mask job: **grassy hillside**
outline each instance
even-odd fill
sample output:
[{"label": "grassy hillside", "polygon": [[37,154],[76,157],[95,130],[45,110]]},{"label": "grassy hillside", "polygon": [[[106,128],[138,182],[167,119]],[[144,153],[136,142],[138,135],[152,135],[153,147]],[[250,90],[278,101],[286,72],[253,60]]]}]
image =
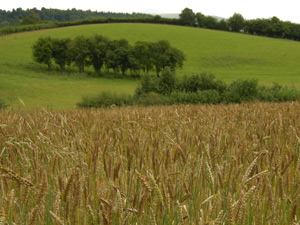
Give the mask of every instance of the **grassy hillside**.
[{"label": "grassy hillside", "polygon": [[104,90],[113,90],[123,93],[132,93],[138,82],[131,80],[93,78],[86,75],[66,74],[58,72],[48,73],[45,67],[32,62],[31,47],[35,40],[42,36],[63,37],[73,37],[79,35],[89,35],[100,34],[115,39],[124,38],[129,40],[132,44],[137,40],[152,41],[167,39],[172,45],[185,52],[187,60],[182,70],[177,71],[179,75],[203,72],[211,72],[225,81],[230,81],[240,78],[257,78],[263,83],[271,83],[275,81],[284,84],[300,87],[300,65],[298,61],[300,57],[300,43],[298,42],[260,37],[194,28],[164,25],[138,24],[104,24],[100,25],[89,25],[54,29],[23,33],[0,37],[0,95],[5,97],[15,108],[21,105],[19,98],[25,103],[26,107],[46,107],[50,105],[54,108],[71,108],[79,101],[82,95],[94,94]]}]

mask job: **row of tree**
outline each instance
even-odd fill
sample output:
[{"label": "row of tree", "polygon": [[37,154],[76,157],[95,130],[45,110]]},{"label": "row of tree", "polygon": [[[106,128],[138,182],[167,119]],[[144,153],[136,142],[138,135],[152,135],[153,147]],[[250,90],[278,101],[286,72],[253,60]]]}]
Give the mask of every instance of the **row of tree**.
[{"label": "row of tree", "polygon": [[85,10],[78,10],[74,8],[66,10],[54,9],[48,9],[43,7],[40,10],[36,8],[28,9],[25,10],[21,8],[13,9],[12,11],[0,10],[0,27],[12,25],[24,24],[28,24],[27,18],[33,15],[41,21],[57,21],[61,22],[70,21],[74,21],[86,19],[101,18],[108,18],[106,17],[115,18],[134,18],[153,17],[149,14],[137,13],[124,13],[106,12],[100,11],[102,12],[88,10],[84,11]]},{"label": "row of tree", "polygon": [[240,32],[252,34],[279,38],[283,38],[295,40],[300,40],[300,24],[292,23],[288,21],[282,21],[278,18],[274,16],[274,17],[267,19],[257,19],[245,20],[242,14],[236,13],[231,17],[227,19],[218,19],[215,17],[210,16],[206,16],[199,12],[195,14],[192,9],[186,8],[180,14],[180,20],[183,25],[199,27],[211,29],[231,31],[234,32]]},{"label": "row of tree", "polygon": [[185,59],[183,52],[171,46],[169,42],[165,40],[163,40],[156,42],[136,42],[134,46],[130,45],[128,41],[124,39],[116,40],[111,40],[106,37],[100,35],[96,35],[88,38],[83,36],[79,36],[72,40],[69,38],[58,39],[60,38],[43,37],[39,38],[33,45],[33,58],[35,62],[47,64],[50,71],[51,69],[53,60],[64,72],[66,65],[75,64],[81,73],[84,72],[85,66],[93,66],[95,72],[100,75],[103,67],[108,70],[112,70],[116,73],[120,72],[125,76],[126,71],[130,70],[132,74],[138,75],[142,71],[146,73],[150,71],[155,71],[158,77],[160,73],[165,67],[170,67],[174,72],[178,67],[182,67]]},{"label": "row of tree", "polygon": [[[210,16],[206,16],[199,12],[195,14],[192,9],[186,8],[181,12],[179,19],[172,18],[163,18],[158,15],[154,16],[136,13],[129,14],[125,13],[110,13],[83,11],[74,9],[70,10],[65,10],[47,9],[43,8],[40,11],[36,9],[26,10],[26,17],[22,17],[23,10],[19,7],[17,10],[13,10],[12,12],[0,10],[0,26],[6,26],[4,27],[0,28],[0,35],[41,29],[45,29],[55,27],[61,27],[88,24],[115,23],[151,23],[190,26],[211,29],[246,33],[250,34],[267,36],[271,37],[282,38],[300,41],[300,24],[293,23],[288,21],[282,21],[275,16],[268,19],[259,19],[245,20],[241,14],[236,13],[231,17],[227,19],[223,19]],[[51,13],[56,11],[59,16],[62,13],[66,13],[67,17],[51,17],[50,19],[46,16],[47,12]],[[25,26],[7,26],[8,25],[13,25],[4,18],[11,18],[11,16],[18,22],[12,24],[16,24],[27,25]],[[83,15],[78,17],[74,16],[71,18],[72,13]],[[65,22],[49,22],[49,20],[61,21]],[[44,19],[49,19],[48,22]]]}]

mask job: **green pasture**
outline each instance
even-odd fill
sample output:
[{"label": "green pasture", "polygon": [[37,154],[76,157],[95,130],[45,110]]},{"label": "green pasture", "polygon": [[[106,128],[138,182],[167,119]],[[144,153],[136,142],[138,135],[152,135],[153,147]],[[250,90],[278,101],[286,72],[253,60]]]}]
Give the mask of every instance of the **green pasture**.
[{"label": "green pasture", "polygon": [[15,108],[23,107],[32,108],[50,107],[55,108],[73,108],[83,95],[91,95],[106,90],[122,93],[133,93],[138,81],[132,79],[104,78],[95,78],[91,68],[87,74],[79,74],[74,71],[69,73],[62,73],[58,71],[48,72],[46,66],[37,64],[32,61],[31,47],[38,38],[43,36],[60,37],[74,37],[78,35],[91,36],[95,34],[101,34],[112,39],[128,39],[132,45],[137,41],[154,41],[166,39],[175,47],[183,51],[187,57],[183,68],[177,71],[178,76],[188,75],[194,73],[208,72],[227,82],[240,78],[256,78],[263,84],[269,84],[275,82],[285,85],[293,85],[300,88],[300,42],[262,37],[203,29],[166,25],[142,24],[103,24],[99,25],[87,25],[53,29],[14,34],[0,37],[0,96]]}]

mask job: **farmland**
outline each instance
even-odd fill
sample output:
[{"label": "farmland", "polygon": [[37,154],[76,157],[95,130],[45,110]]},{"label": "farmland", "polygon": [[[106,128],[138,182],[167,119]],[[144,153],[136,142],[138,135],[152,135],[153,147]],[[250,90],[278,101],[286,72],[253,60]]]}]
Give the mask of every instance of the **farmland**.
[{"label": "farmland", "polygon": [[39,110],[26,113],[7,110],[0,112],[0,139],[1,159],[0,164],[1,178],[0,219],[11,224],[89,224],[256,224],[292,224],[299,221],[300,213],[299,201],[300,191],[300,141],[299,102],[278,104],[264,103],[256,103],[237,105],[149,107],[145,108],[131,107],[93,110]]},{"label": "farmland", "polygon": [[137,41],[155,41],[166,39],[173,46],[184,52],[187,59],[182,69],[177,72],[178,76],[189,75],[193,73],[210,72],[226,82],[230,82],[239,78],[256,78],[263,84],[269,84],[276,82],[285,85],[294,85],[299,88],[300,80],[300,67],[298,61],[300,57],[300,42],[275,39],[196,28],[162,25],[140,24],[103,24],[101,25],[87,25],[37,31],[33,32],[21,33],[0,37],[0,93],[10,105],[16,108],[40,108],[44,107],[59,108],[74,108],[76,103],[85,95],[92,95],[108,90],[120,93],[132,94],[137,84],[137,80],[106,77],[107,78],[95,78],[91,67],[86,74],[79,74],[73,70],[69,73],[63,73],[58,71],[48,72],[44,66],[33,63],[31,53],[33,43],[40,37],[48,36],[62,38],[82,35],[91,36],[98,33],[113,39],[126,38],[132,45]]}]

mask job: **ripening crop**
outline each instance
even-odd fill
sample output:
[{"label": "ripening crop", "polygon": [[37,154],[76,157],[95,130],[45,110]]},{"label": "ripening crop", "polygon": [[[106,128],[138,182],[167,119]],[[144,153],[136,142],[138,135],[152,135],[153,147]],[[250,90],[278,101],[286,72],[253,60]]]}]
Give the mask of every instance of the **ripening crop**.
[{"label": "ripening crop", "polygon": [[300,224],[300,156],[299,152],[300,140],[300,104],[295,102],[278,104],[256,103],[237,105],[147,107],[143,108],[135,107],[61,111],[41,110],[28,112],[7,110],[0,113],[0,224],[44,224],[48,225],[107,224],[193,224],[197,225],[212,224],[240,225],[251,224]]}]

